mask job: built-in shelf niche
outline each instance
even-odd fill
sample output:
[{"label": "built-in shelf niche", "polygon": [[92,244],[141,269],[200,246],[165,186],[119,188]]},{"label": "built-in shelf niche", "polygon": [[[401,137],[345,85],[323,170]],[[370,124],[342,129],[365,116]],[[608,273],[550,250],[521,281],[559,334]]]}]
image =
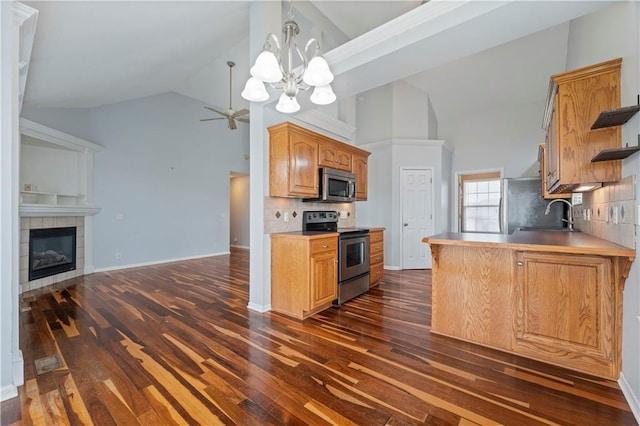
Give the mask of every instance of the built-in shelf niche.
[{"label": "built-in shelf niche", "polygon": [[101,209],[95,206],[93,200],[93,154],[103,148],[93,143],[42,125],[21,117],[20,122],[21,141],[20,164],[20,216],[32,216],[95,215]]}]

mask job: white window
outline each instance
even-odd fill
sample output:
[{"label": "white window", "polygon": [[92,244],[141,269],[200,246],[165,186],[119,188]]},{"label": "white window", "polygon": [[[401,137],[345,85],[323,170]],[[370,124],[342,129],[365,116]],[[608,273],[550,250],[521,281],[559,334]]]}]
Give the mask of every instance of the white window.
[{"label": "white window", "polygon": [[489,172],[487,173],[481,173],[460,175],[459,187],[460,225],[461,232],[500,232],[500,214],[501,182],[500,172]]}]

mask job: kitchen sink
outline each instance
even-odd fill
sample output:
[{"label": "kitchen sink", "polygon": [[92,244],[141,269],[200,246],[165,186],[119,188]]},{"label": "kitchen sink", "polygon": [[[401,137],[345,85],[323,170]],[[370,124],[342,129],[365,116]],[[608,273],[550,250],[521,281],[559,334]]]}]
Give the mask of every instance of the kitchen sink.
[{"label": "kitchen sink", "polygon": [[580,230],[576,229],[572,229],[560,227],[521,227],[517,229],[520,231],[534,231],[555,232],[581,232]]}]

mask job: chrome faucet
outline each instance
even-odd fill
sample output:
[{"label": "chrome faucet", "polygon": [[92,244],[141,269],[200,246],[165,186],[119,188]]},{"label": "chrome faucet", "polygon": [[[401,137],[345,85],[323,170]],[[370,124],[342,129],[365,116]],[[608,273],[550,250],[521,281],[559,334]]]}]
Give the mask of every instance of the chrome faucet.
[{"label": "chrome faucet", "polygon": [[569,230],[574,230],[574,223],[572,213],[572,204],[568,200],[562,199],[558,198],[560,199],[555,199],[548,203],[548,204],[544,213],[545,215],[549,215],[551,206],[553,204],[556,202],[562,202],[566,203],[569,207],[568,214],[568,219],[562,219],[562,221],[567,222]]}]

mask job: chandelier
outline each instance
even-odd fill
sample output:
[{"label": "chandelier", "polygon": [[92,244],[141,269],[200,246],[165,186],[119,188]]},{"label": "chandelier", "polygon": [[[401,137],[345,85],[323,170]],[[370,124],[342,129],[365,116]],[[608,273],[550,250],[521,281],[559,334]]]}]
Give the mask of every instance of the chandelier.
[{"label": "chandelier", "polygon": [[[283,25],[284,41],[282,50],[276,36],[272,33],[268,34],[262,50],[250,71],[251,75],[246,84],[241,96],[248,101],[261,102],[270,99],[264,83],[268,83],[271,87],[282,91],[275,109],[284,113],[292,113],[299,110],[300,106],[296,98],[299,91],[314,88],[309,100],[318,105],[328,105],[337,99],[330,85],[334,77],[321,53],[319,42],[313,38],[308,41],[303,52],[296,43],[295,38],[299,33],[299,26],[293,19],[293,9],[291,0],[289,4],[288,20]],[[303,63],[294,68],[294,60],[296,56]]]}]

